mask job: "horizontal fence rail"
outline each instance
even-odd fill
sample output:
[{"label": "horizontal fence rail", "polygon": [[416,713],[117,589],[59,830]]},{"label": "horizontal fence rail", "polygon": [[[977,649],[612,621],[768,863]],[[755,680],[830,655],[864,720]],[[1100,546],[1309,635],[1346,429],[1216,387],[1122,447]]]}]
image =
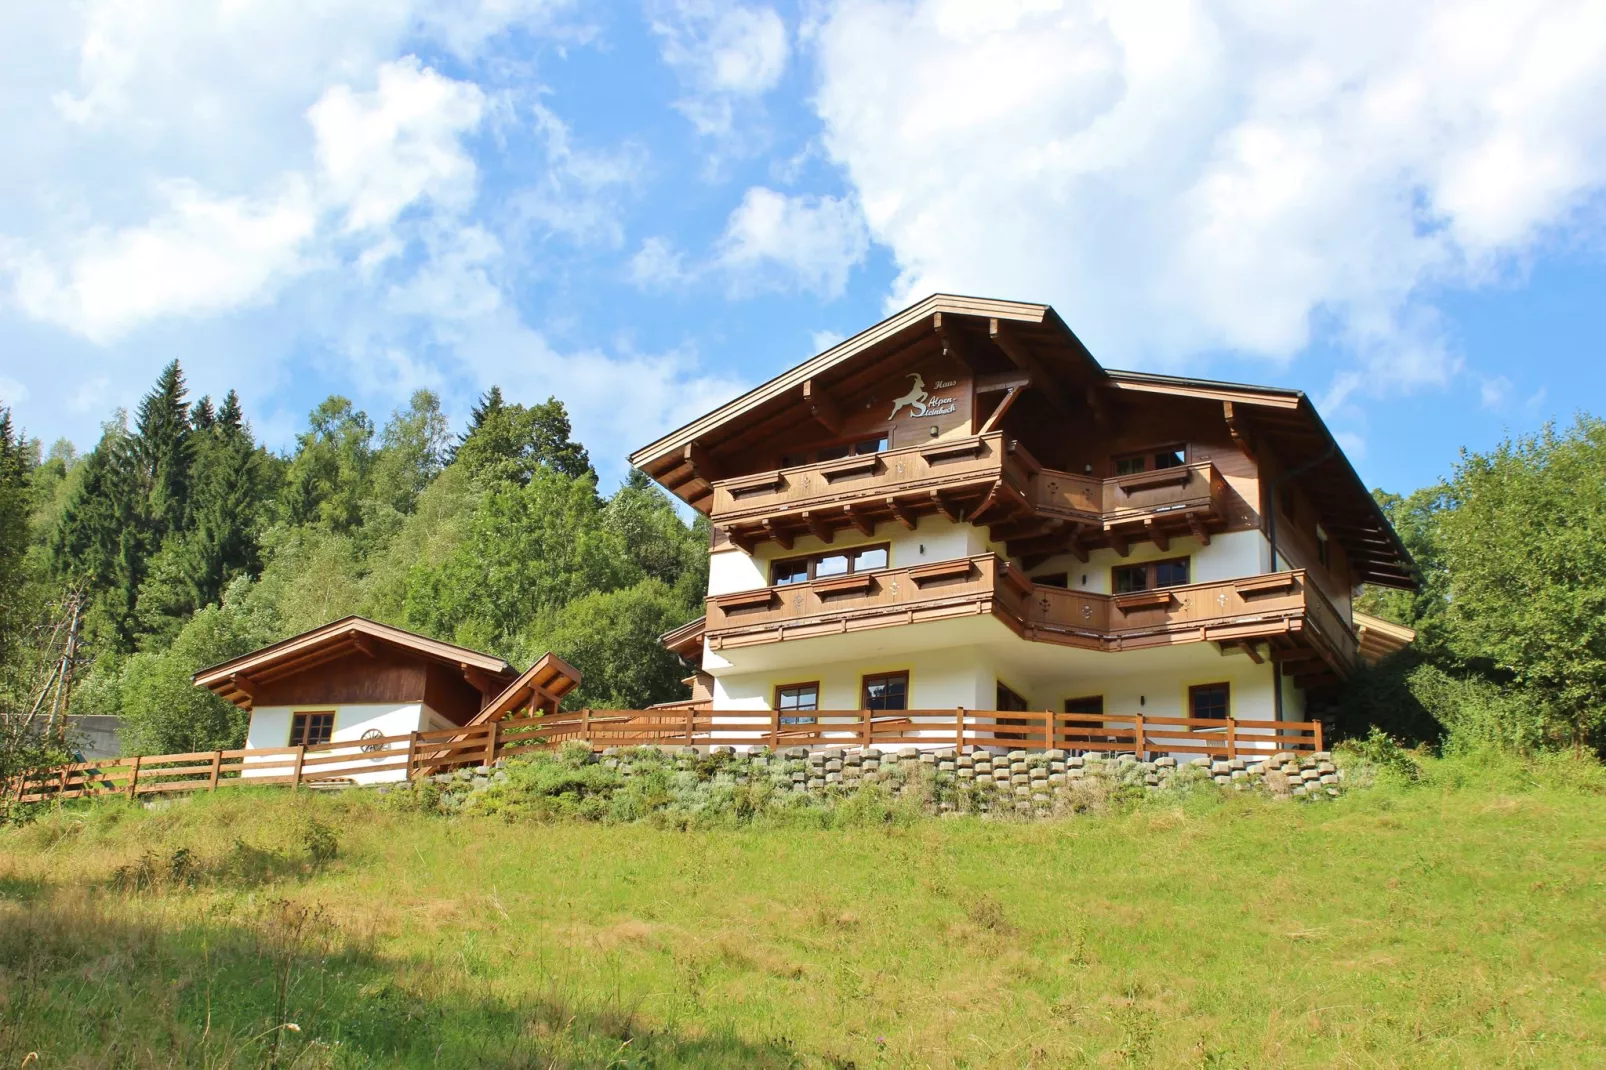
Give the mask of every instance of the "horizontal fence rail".
[{"label": "horizontal fence rail", "polygon": [[67,765],[11,780],[0,797],[18,804],[122,794],[129,798],[174,792],[207,791],[230,785],[326,786],[411,779],[577,742],[598,750],[614,747],[840,747],[1064,750],[1073,753],[1132,753],[1141,759],[1158,755],[1264,759],[1280,752],[1321,752],[1324,732],[1319,722],[1151,717],[1140,714],[970,710],[828,711],[589,710],[513,718],[468,727],[293,747],[222,750],[112,759]]}]

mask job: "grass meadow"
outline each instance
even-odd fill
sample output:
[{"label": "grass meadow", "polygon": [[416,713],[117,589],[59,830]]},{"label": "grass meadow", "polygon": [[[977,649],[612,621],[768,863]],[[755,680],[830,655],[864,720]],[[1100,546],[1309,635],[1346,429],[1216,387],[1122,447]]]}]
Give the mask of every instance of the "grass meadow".
[{"label": "grass meadow", "polygon": [[1606,796],[1598,767],[1428,762],[1422,783],[1387,782],[1329,804],[1310,805],[1215,793],[1036,823],[898,816],[821,827],[794,821],[688,831],[642,823],[530,822],[406,813],[368,792],[327,795],[244,788],[143,809],[120,801],[78,804],[0,833],[0,1067],[526,1067],[1599,1066],[1606,1057]]}]

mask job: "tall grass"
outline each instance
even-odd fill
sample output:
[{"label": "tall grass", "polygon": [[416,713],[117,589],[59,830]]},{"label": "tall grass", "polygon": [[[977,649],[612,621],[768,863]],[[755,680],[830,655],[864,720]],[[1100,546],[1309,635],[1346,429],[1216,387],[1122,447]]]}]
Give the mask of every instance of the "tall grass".
[{"label": "tall grass", "polygon": [[1352,768],[1377,784],[1329,805],[1310,806],[1214,792],[1041,823],[923,818],[887,808],[825,828],[759,821],[721,829],[403,812],[370,794],[312,796],[244,789],[143,809],[116,800],[62,811],[0,834],[0,1068],[40,1053],[39,1066],[1008,1066],[1595,1065],[1606,1038],[1606,779],[1594,764],[1469,756],[1418,760],[1415,778],[1371,759]]}]

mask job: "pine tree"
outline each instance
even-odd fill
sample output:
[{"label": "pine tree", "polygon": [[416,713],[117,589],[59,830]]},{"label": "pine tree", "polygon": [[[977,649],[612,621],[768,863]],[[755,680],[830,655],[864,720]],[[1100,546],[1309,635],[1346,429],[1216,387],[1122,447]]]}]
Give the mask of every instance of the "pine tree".
[{"label": "pine tree", "polygon": [[164,368],[152,390],[142,400],[137,410],[135,435],[133,441],[135,457],[146,488],[146,527],[153,546],[159,545],[167,536],[183,531],[192,449],[189,415],[184,402],[186,391],[180,364],[175,360]]},{"label": "pine tree", "polygon": [[151,548],[147,543],[144,486],[131,437],[126,426],[126,413],[105,424],[100,442],[72,473],[73,484],[59,522],[48,543],[52,572],[67,585],[89,591],[94,597],[94,627],[110,633],[108,639],[116,649],[132,650],[137,590],[144,579],[146,557]]},{"label": "pine tree", "polygon": [[244,422],[242,408],[236,391],[231,388],[225,396],[222,406],[218,410],[216,416],[216,424],[225,431],[241,432],[244,427]]},{"label": "pine tree", "polygon": [[198,432],[210,430],[216,422],[216,415],[210,395],[204,395],[190,409],[190,422],[193,429]]},{"label": "pine tree", "polygon": [[486,424],[487,419],[502,411],[504,407],[504,399],[499,387],[493,384],[480,398],[471,410],[468,427],[449,449],[446,463],[452,463],[456,460],[459,448]]}]

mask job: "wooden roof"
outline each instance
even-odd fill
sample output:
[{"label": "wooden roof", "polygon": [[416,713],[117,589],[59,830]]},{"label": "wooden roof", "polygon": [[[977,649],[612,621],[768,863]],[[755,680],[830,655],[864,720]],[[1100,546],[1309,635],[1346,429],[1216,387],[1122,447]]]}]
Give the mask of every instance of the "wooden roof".
[{"label": "wooden roof", "polygon": [[634,452],[629,461],[698,510],[707,512],[713,499],[712,482],[733,474],[731,462],[759,442],[790,437],[813,420],[806,396],[845,394],[927,354],[953,351],[972,368],[1029,370],[1035,389],[1062,414],[1082,402],[1097,410],[1109,392],[1190,398],[1220,404],[1226,421],[1246,453],[1264,446],[1315,505],[1330,536],[1343,547],[1361,581],[1408,589],[1416,586],[1414,562],[1305,394],[1298,390],[1103,369],[1051,306],[938,293],[917,303]]},{"label": "wooden roof", "polygon": [[371,653],[382,648],[421,660],[437,662],[461,672],[472,685],[483,692],[494,693],[518,675],[514,668],[502,659],[453,644],[446,643],[357,616],[350,616],[193,674],[193,682],[246,709],[250,709],[256,685],[292,675],[355,652]]},{"label": "wooden roof", "polygon": [[1366,661],[1374,664],[1386,657],[1405,648],[1416,638],[1416,630],[1358,611],[1352,614],[1359,645],[1359,654]]},{"label": "wooden roof", "polygon": [[579,685],[582,679],[581,674],[561,658],[548,652],[497,695],[468,723],[472,725],[501,719],[533,703],[554,713],[563,697]]}]

